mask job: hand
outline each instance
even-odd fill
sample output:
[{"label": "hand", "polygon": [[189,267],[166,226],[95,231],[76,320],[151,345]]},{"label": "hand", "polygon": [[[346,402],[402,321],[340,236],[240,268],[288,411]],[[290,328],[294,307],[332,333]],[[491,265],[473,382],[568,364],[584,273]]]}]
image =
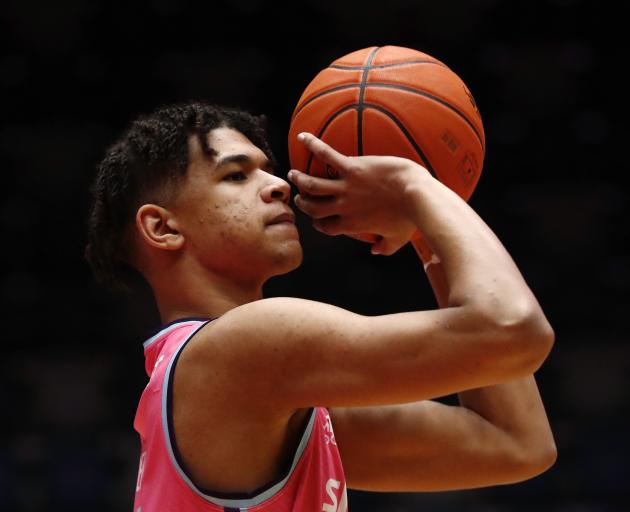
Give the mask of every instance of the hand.
[{"label": "hand", "polygon": [[421,179],[423,174],[429,175],[427,170],[411,160],[390,156],[372,156],[348,157],[341,154],[313,135],[305,133],[298,136],[316,158],[332,167],[338,177],[334,179],[312,177],[295,169],[290,171],[288,179],[297,186],[299,193],[294,199],[295,203],[301,210],[314,219],[313,224],[316,230],[332,236],[343,234],[366,241],[365,233],[373,233],[379,236],[372,247],[372,254],[392,254],[409,241],[416,229],[407,211],[405,191],[410,182]]}]

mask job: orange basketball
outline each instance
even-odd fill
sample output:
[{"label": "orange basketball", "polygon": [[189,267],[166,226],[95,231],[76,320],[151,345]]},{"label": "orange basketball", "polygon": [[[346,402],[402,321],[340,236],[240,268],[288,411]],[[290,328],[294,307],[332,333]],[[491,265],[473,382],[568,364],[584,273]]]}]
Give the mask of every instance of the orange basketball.
[{"label": "orange basketball", "polygon": [[485,151],[485,137],[481,116],[471,93],[462,80],[442,62],[431,56],[409,48],[386,46],[362,49],[341,57],[320,72],[306,88],[299,100],[292,117],[289,133],[289,154],[291,167],[317,176],[330,175],[324,165],[315,159],[295,137],[302,131],[313,133],[344,155],[393,155],[414,160],[429,170],[431,174],[467,201],[470,197],[480,177]]}]

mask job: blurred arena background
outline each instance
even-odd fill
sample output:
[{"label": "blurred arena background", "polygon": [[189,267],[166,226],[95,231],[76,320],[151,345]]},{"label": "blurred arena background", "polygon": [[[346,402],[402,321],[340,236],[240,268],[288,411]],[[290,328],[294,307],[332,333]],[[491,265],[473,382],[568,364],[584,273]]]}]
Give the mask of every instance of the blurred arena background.
[{"label": "blurred arena background", "polygon": [[[138,438],[132,427],[137,401],[146,381],[141,342],[160,321],[148,295],[112,295],[94,283],[83,256],[89,185],[102,152],[132,118],[163,103],[196,98],[244,108],[269,116],[271,138],[283,172],[289,168],[285,140],[291,113],[304,87],[322,67],[343,54],[368,46],[392,44],[420,49],[446,62],[471,88],[484,119],[488,148],[483,174],[471,203],[506,244],[544,308],[558,336],[555,349],[538,376],[559,449],[558,463],[547,473],[521,485],[439,494],[394,494],[350,493],[350,511],[627,511],[629,436],[624,416],[629,413],[630,367],[627,327],[630,277],[628,261],[628,192],[622,180],[627,172],[628,125],[623,115],[625,82],[621,78],[623,20],[610,3],[569,0],[506,2],[495,0],[436,2],[403,0],[330,2],[310,0],[290,4],[252,0],[205,2],[158,0],[153,2],[4,0],[0,10],[0,151],[2,163],[0,281],[3,314],[0,371],[3,434],[0,446],[0,511],[131,511],[139,452]],[[369,315],[434,306],[431,290],[410,247],[391,258],[371,258],[367,246],[350,239],[327,239],[300,219],[306,261],[299,270],[269,283],[267,295],[291,295],[326,301]]]}]

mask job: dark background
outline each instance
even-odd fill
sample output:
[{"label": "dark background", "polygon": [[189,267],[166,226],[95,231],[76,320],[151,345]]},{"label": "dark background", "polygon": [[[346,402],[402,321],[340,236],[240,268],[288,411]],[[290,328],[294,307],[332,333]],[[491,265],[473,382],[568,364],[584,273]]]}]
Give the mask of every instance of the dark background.
[{"label": "dark background", "polygon": [[[102,152],[136,115],[175,100],[203,99],[268,114],[273,144],[283,170],[287,170],[286,134],[291,113],[304,87],[322,67],[351,50],[389,44],[417,48],[446,62],[472,89],[484,119],[488,147],[483,174],[471,203],[505,243],[541,303],[557,334],[556,348],[537,376],[560,450],[558,462],[550,471],[524,484],[471,491],[430,494],[350,494],[350,510],[550,510],[584,512],[622,510],[627,484],[629,376],[626,326],[630,272],[622,247],[628,243],[628,199],[622,177],[627,171],[628,128],[623,115],[625,83],[619,76],[627,62],[621,49],[625,25],[612,5],[566,0],[519,3],[482,0],[452,2],[370,1],[276,3],[253,0],[197,3],[172,0],[133,3],[72,0],[49,2],[5,0],[0,9],[0,81],[2,192],[0,227],[2,237],[0,291],[3,303],[1,378],[0,510],[131,511],[140,445],[131,423],[145,380],[141,342],[160,321],[149,296],[114,295],[95,285],[83,257],[89,185]],[[367,246],[350,239],[328,239],[300,219],[306,257],[301,269],[269,283],[267,295],[291,295],[326,301],[367,315],[434,307],[430,287],[410,246],[390,258],[370,257]]]}]

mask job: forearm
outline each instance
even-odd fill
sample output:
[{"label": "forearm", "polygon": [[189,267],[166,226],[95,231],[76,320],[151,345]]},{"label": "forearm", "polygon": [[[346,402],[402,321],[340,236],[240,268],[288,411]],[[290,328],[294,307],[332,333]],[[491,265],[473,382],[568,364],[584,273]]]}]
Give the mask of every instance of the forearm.
[{"label": "forearm", "polygon": [[513,442],[514,458],[524,466],[533,469],[536,473],[548,468],[555,461],[556,449],[553,436],[535,378],[531,376],[510,382],[462,392],[458,394],[460,404],[476,413],[497,428],[510,437]]},{"label": "forearm", "polygon": [[508,326],[522,318],[533,318],[544,319],[537,302],[509,254],[485,222],[456,194],[429,175],[422,174],[417,180],[413,180],[404,193],[409,214],[423,235],[425,245],[440,259],[444,278],[448,286],[442,306],[459,306],[473,302],[484,307]]},{"label": "forearm", "polygon": [[[429,246],[441,259],[448,288],[448,309],[430,314],[423,312],[409,315],[409,322],[417,321],[417,328],[410,333],[421,336],[429,317],[434,318],[431,328],[446,338],[452,336],[458,343],[467,340],[468,364],[477,366],[477,377],[481,364],[503,372],[502,376],[515,378],[532,372],[541,364],[551,348],[553,334],[538,304],[508,253],[490,229],[462,199],[430,175],[427,170],[409,160],[383,156],[345,157],[312,135],[302,134],[302,140],[314,156],[338,170],[339,179],[318,178],[293,170],[288,175],[300,192],[296,197],[296,205],[311,217],[315,228],[328,235],[374,233],[381,235],[371,250],[376,253],[390,254],[407,242],[414,231],[419,230],[425,235]],[[451,345],[442,345],[437,350],[461,359],[466,357]]]},{"label": "forearm", "polygon": [[[524,378],[500,384],[459,392],[458,396],[460,405],[474,412],[508,435],[514,440],[514,448],[528,470],[536,472],[544,470],[554,462],[556,452],[553,436],[535,378],[531,375]],[[436,261],[427,245],[420,239],[413,242],[414,247],[423,263],[439,307],[448,307],[448,286],[441,261]]]}]

